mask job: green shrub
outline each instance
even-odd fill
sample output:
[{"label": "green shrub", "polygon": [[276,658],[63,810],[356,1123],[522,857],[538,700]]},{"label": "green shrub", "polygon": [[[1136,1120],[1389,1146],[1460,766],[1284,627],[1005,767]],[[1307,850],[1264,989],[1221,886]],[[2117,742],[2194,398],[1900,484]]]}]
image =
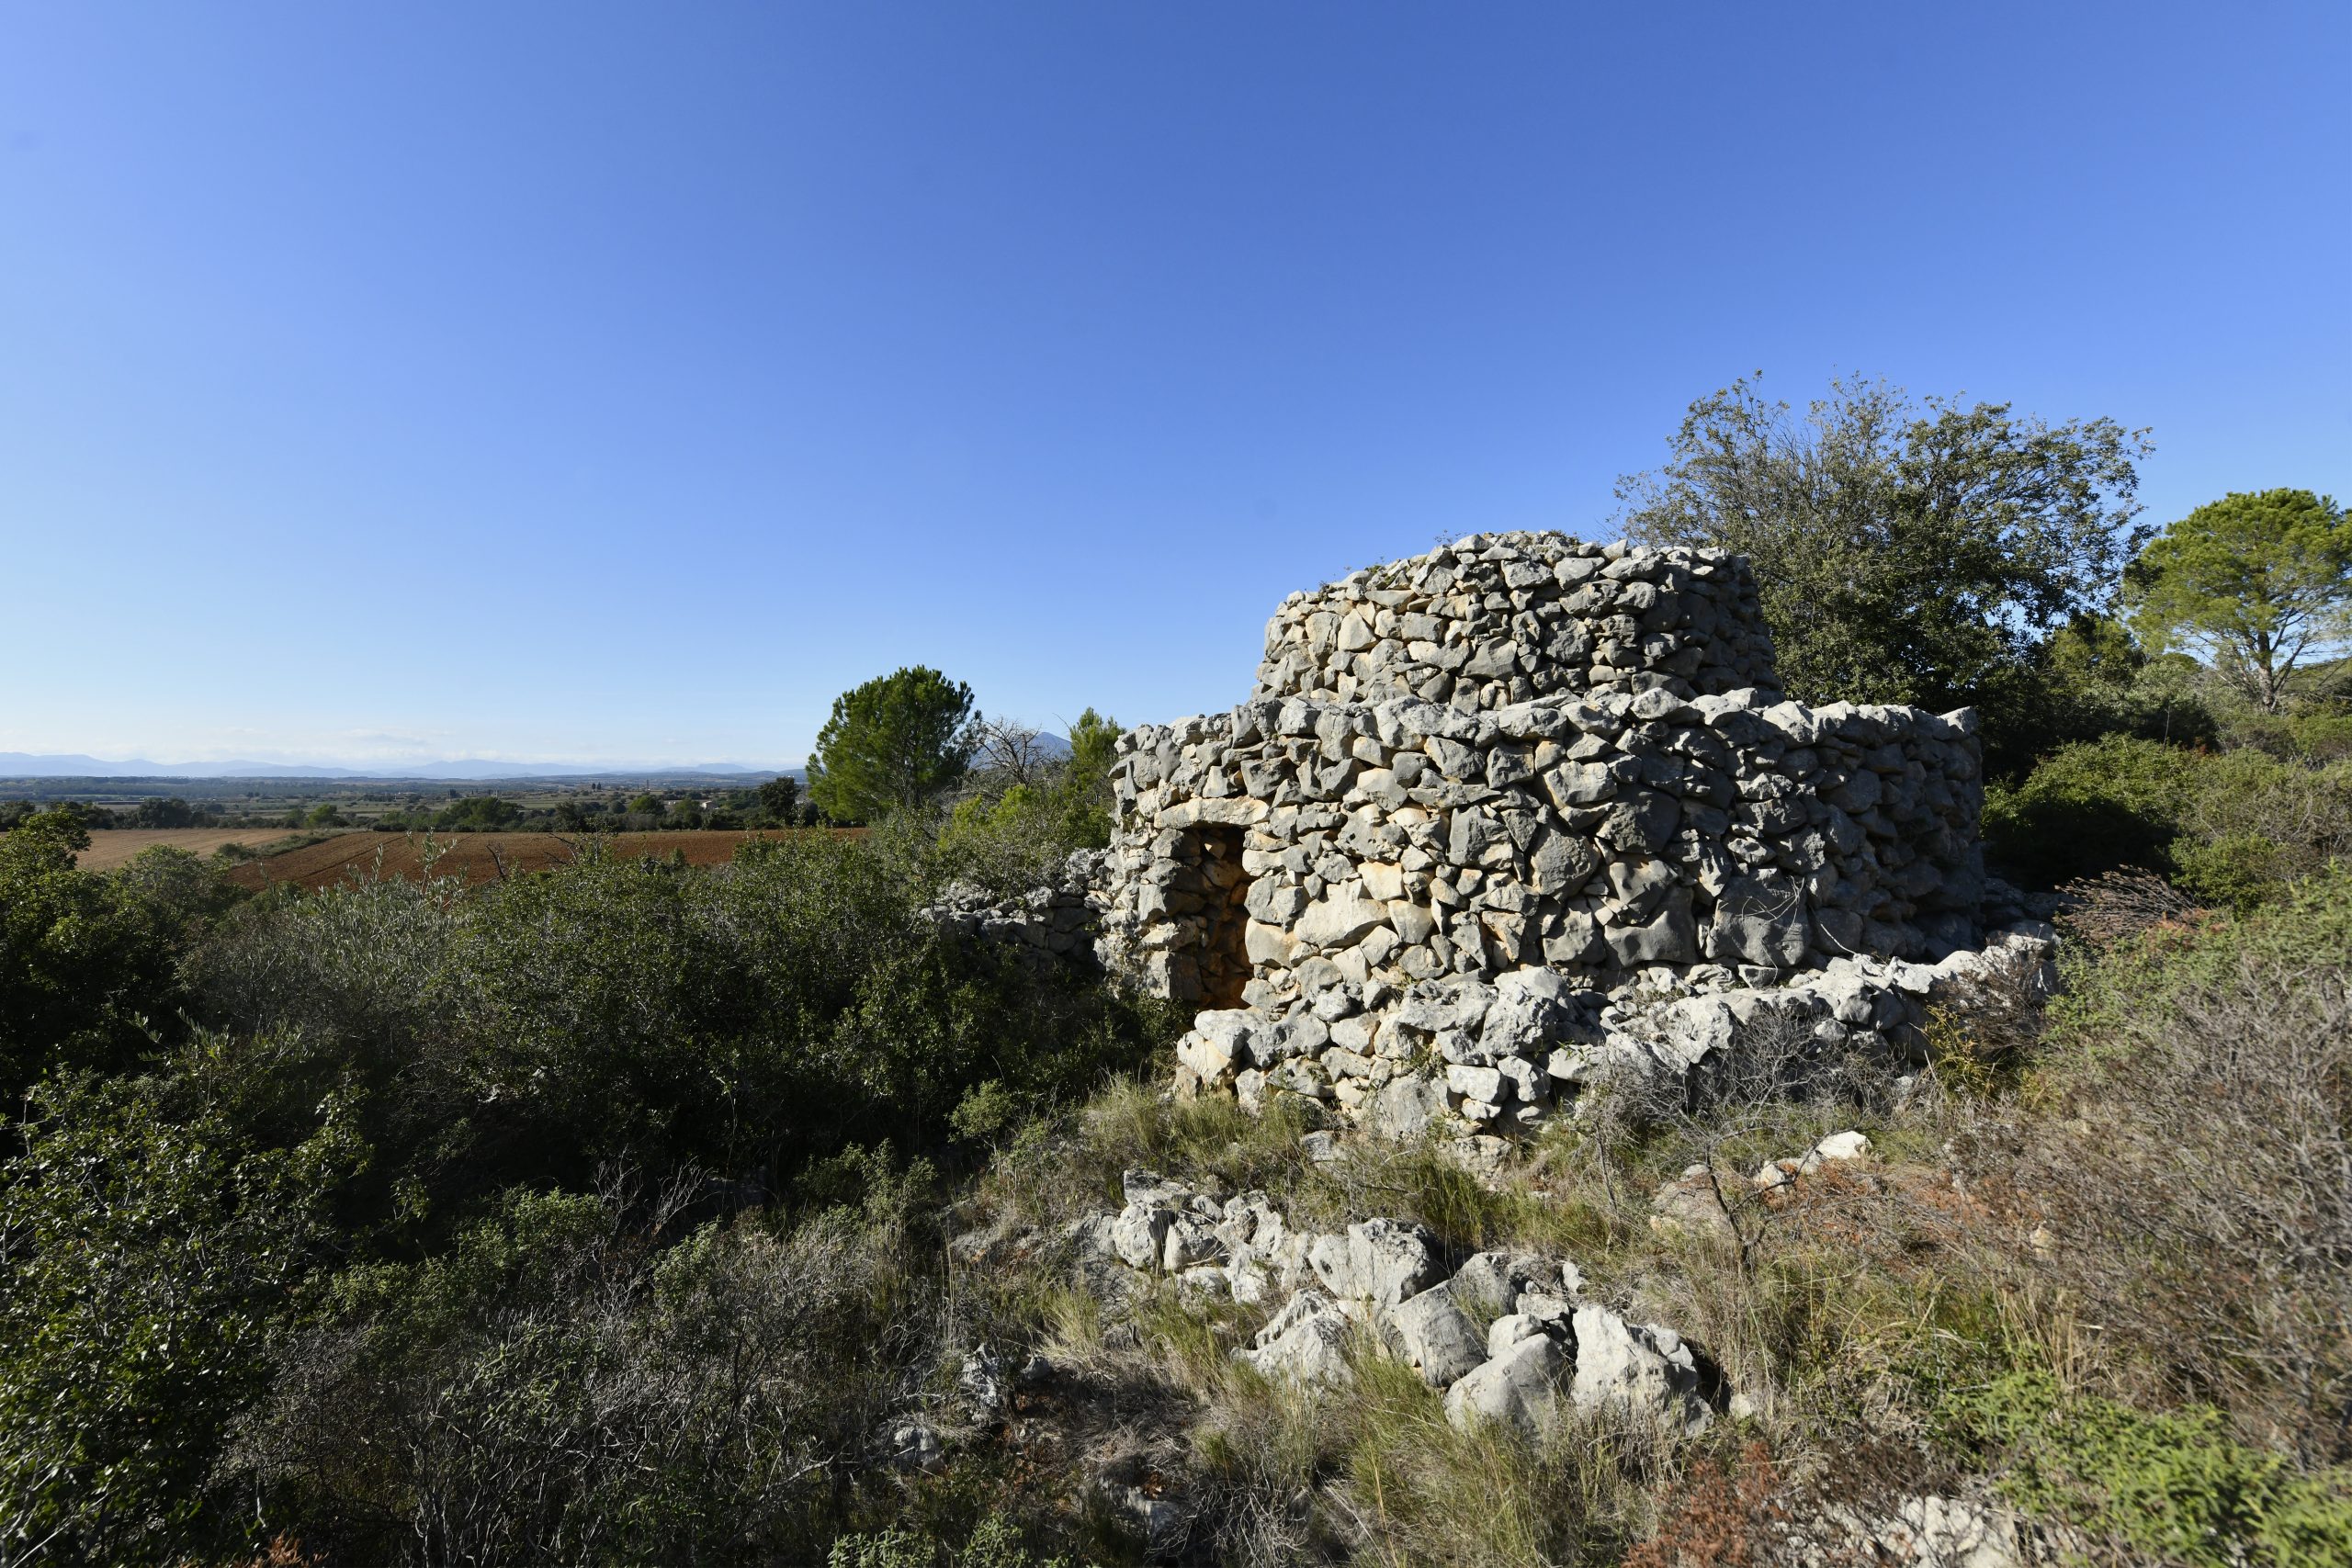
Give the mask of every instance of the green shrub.
[{"label": "green shrub", "polygon": [[2175,1562],[2224,1568],[2340,1568],[2352,1562],[2352,1473],[2299,1474],[2284,1457],[2247,1447],[2233,1438],[2221,1412],[2197,1407],[2151,1415],[2100,1397],[2068,1397],[2046,1372],[2015,1372],[1948,1404],[1947,1417],[1996,1461],[2000,1491],[2030,1515]]},{"label": "green shrub", "polygon": [[2279,760],[2321,764],[2352,759],[2352,713],[2321,709],[2301,713],[2273,714],[2254,710],[2233,716],[2223,734],[2231,746],[2256,749]]},{"label": "green shrub", "polygon": [[266,1384],[266,1336],[287,1316],[310,1266],[330,1243],[329,1200],[364,1153],[330,1103],[327,1123],[292,1149],[260,1148],[207,1109],[189,1115],[153,1084],[91,1080],[41,1089],[19,1134],[25,1151],[0,1168],[0,1556],[8,1561],[123,1562],[166,1558],[178,1550],[239,1542],[236,1510],[207,1511],[212,1461],[230,1418]]},{"label": "green shrub", "polygon": [[2190,775],[2199,760],[2194,755],[2154,741],[2113,735],[2101,740],[2064,747],[2041,762],[2016,789],[1988,789],[1984,823],[1988,861],[2044,886],[2127,864],[2170,869],[2166,850],[2192,800]]},{"label": "green shrub", "polygon": [[2177,840],[2172,850],[2181,887],[2204,904],[2242,911],[2248,910],[2277,897],[2288,882],[2289,854],[2278,842],[2259,832],[2242,832],[2208,840]]},{"label": "green shrub", "polygon": [[74,854],[88,846],[87,832],[67,813],[31,814],[0,837],[0,1103],[14,1107],[38,1078],[55,1066],[120,1070],[153,1045],[182,998],[172,964],[177,923],[142,897],[140,880],[99,875],[75,868]]},{"label": "green shrub", "polygon": [[[469,891],[454,880],[370,880],[241,898],[189,857],[163,853],[104,877],[73,866],[77,829],[31,814],[0,838],[0,1065],[22,1082],[78,1065],[157,1075],[41,1089],[23,1156],[0,1171],[0,1552],[127,1561],[241,1550],[248,1529],[283,1529],[334,1560],[819,1561],[841,1531],[892,1523],[896,1486],[863,1491],[885,1416],[903,1410],[940,1353],[937,1235],[914,1233],[940,1198],[924,1153],[997,1142],[1144,1058],[1172,1032],[1176,1011],[920,916],[957,860],[911,823],[752,845],[725,868],[602,858]],[[956,1562],[1017,1563],[1017,1541],[956,1520]],[[613,1169],[631,1169],[667,1201],[611,1188]]]},{"label": "green shrub", "polygon": [[273,1396],[243,1420],[228,1467],[261,1501],[263,1514],[355,1561],[724,1563],[815,1561],[839,1528],[891,1414],[917,1386],[936,1348],[936,1303],[920,1266],[929,1249],[892,1224],[835,1210],[782,1232],[749,1221],[681,1225],[683,1192],[645,1195],[616,1180],[594,1196],[513,1190],[434,1258],[346,1269],[312,1322],[279,1344]]},{"label": "green shrub", "polygon": [[2352,1462],[2352,1438],[2342,1419],[2352,1392],[2352,1198],[2343,1175],[2352,1165],[2352,872],[2335,870],[2305,879],[2278,906],[2188,931],[2155,931],[2073,968],[2069,991],[2053,1005],[2035,1095],[2048,1113],[2017,1120],[2004,1149],[1983,1146],[1973,1158],[1997,1159],[2057,1240],[2034,1271],[2072,1296],[2126,1387],[2226,1409],[2246,1439],[2294,1450],[2308,1465]]},{"label": "green shrub", "polygon": [[281,1043],[263,1070],[317,1088],[344,1079],[363,1087],[367,1124],[392,1167],[413,1165],[441,1207],[514,1180],[585,1186],[604,1161],[623,1158],[658,1173],[688,1166],[783,1191],[801,1165],[856,1143],[924,1146],[968,1131],[950,1120],[969,1091],[992,1082],[996,1121],[1008,1125],[1041,1103],[1085,1093],[1108,1071],[1137,1063],[1170,1030],[1165,1011],[1066,968],[1034,965],[1002,945],[959,937],[916,915],[936,870],[895,829],[859,841],[817,834],[748,845],[734,863],[713,871],[592,854],[576,864],[460,894],[452,885],[368,882],[261,900],[232,917],[191,964],[209,1021],[228,1032]]},{"label": "green shrub", "polygon": [[2245,909],[2275,898],[2291,883],[2338,860],[2352,861],[2352,762],[2339,761],[2321,766],[2274,758],[2258,750],[2244,749],[2200,760],[2193,773],[2195,789],[2170,852],[2188,889],[2208,902]]},{"label": "green shrub", "polygon": [[2352,762],[2286,760],[2250,747],[2216,754],[2184,750],[2130,737],[2111,736],[2098,741],[2060,748],[2016,787],[1989,789],[1983,822],[1989,862],[2036,885],[2051,886],[2126,866],[2143,867],[2178,876],[2190,892],[2205,901],[2241,909],[2275,898],[2293,881],[2352,853]]},{"label": "green shrub", "polygon": [[1076,1568],[1067,1557],[1040,1558],[1023,1547],[1016,1528],[1001,1514],[984,1519],[959,1548],[926,1532],[897,1528],[877,1534],[848,1536],[834,1541],[827,1559],[827,1568]]}]

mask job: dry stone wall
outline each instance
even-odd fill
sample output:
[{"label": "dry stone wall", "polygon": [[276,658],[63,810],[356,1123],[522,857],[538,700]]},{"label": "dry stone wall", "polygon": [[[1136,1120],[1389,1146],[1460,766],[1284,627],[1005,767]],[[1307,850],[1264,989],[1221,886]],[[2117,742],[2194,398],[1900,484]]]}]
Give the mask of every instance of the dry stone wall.
[{"label": "dry stone wall", "polygon": [[1110,849],[1072,856],[1053,886],[1012,901],[963,894],[930,912],[960,930],[1058,957],[1091,953],[1135,983],[1203,1009],[1177,1050],[1179,1087],[1234,1093],[1249,1105],[1292,1094],[1396,1134],[1449,1127],[1480,1147],[1583,1101],[1587,1087],[1624,1072],[1691,1075],[1758,1040],[1877,1041],[1897,1073],[1915,1060],[1925,1006],[1989,984],[2045,984],[2052,936],[1984,874],[1975,829],[1983,800],[1973,716],[1887,706],[1804,706],[1781,695],[1745,562],[1715,552],[1595,547],[1551,535],[1480,536],[1288,600],[1273,619],[1254,695],[1229,712],[1138,728],[1122,739],[1113,777],[1119,827]]},{"label": "dry stone wall", "polygon": [[1595,692],[1664,689],[1685,698],[1747,689],[1774,700],[1780,692],[1754,581],[1740,558],[1712,551],[1598,547],[1555,534],[1517,533],[1491,536],[1408,560],[1361,570],[1317,592],[1292,594],[1272,619],[1253,700],[1297,696],[1319,703],[1374,703],[1407,697],[1485,711]]},{"label": "dry stone wall", "polygon": [[1096,964],[1099,924],[1094,905],[1103,856],[1082,851],[1068,858],[1046,884],[1019,896],[1003,896],[969,884],[952,884],[920,914],[943,929],[1006,946],[1035,959]]},{"label": "dry stone wall", "polygon": [[[1138,728],[1122,739],[1113,779],[1120,825],[1112,847],[1085,864],[1102,960],[1148,988],[1205,1008],[1180,1049],[1180,1082],[1258,1098],[1293,1091],[1400,1132],[1448,1116],[1483,1133],[1536,1122],[1614,1064],[1687,1071],[1753,1027],[1900,1038],[1930,991],[1977,964],[1987,885],[1976,833],[1983,795],[1974,716],[1892,706],[1804,706],[1782,696],[1746,562],[1717,552],[1589,546],[1554,535],[1477,536],[1288,600],[1272,621],[1254,694],[1232,711]],[[2047,944],[2029,931],[2015,963],[2041,963]]]},{"label": "dry stone wall", "polygon": [[[1973,716],[1845,704],[1814,709],[1782,700],[1773,685],[1745,563],[1710,551],[1601,549],[1543,536],[1477,538],[1291,602],[1276,618],[1256,696],[1228,713],[1140,728],[1124,739],[1114,780],[1122,827],[1101,874],[1104,956],[1162,993],[1219,1006],[1282,1006],[1340,976],[1362,988],[1544,967],[1589,990],[1767,984],[1847,954],[1932,960],[1973,942],[1984,881],[1975,828],[1982,798]],[[1629,643],[1606,616],[1570,613],[1587,592],[1637,588],[1685,623]],[[1408,641],[1430,613],[1378,604],[1383,593],[1414,604],[1480,606]],[[1566,629],[1482,641],[1487,630],[1524,624]],[[1657,670],[1620,664],[1630,651],[1664,660]],[[1508,663],[1515,673],[1480,681],[1470,672]],[[1464,648],[1481,650],[1449,672],[1443,660]]]}]

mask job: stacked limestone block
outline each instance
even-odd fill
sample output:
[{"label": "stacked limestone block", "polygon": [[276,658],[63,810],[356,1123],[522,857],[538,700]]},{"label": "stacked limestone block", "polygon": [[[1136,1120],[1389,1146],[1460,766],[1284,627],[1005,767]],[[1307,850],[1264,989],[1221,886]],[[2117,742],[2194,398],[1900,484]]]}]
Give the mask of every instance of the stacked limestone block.
[{"label": "stacked limestone block", "polygon": [[1091,967],[1096,961],[1097,922],[1091,886],[1100,874],[1102,856],[1092,852],[1079,852],[1057,867],[1046,884],[1018,896],[1004,896],[967,884],[952,884],[920,914],[947,931],[997,943],[1038,959],[1069,962]]},{"label": "stacked limestone block", "polygon": [[1748,689],[1766,700],[1779,697],[1771,649],[1752,579],[1739,558],[1705,550],[1604,548],[1555,534],[1492,535],[1393,565],[1359,571],[1315,594],[1294,593],[1270,622],[1255,699],[1301,696],[1320,704],[1374,703],[1408,697],[1477,711],[1599,692],[1663,689],[1684,698]]},{"label": "stacked limestone block", "polygon": [[[1671,672],[1640,689],[1623,666],[1580,694],[1485,705],[1493,687],[1455,681],[1445,702],[1387,694],[1370,703],[1261,695],[1226,714],[1144,728],[1125,737],[1113,774],[1121,829],[1101,872],[1103,956],[1152,988],[1183,999],[1276,1009],[1318,990],[1327,976],[1401,988],[1447,976],[1487,976],[1538,966],[1602,993],[1770,984],[1843,954],[1934,960],[1972,942],[1984,885],[1976,823],[1982,803],[1974,722],[1967,714],[1839,705],[1811,710],[1756,685],[1686,695],[1692,677]],[[1524,536],[1472,540],[1388,569],[1357,575],[1364,582],[1512,581],[1539,568],[1556,585],[1563,567],[1631,568],[1714,586],[1724,604],[1752,603],[1745,566],[1736,558],[1690,551],[1603,550]],[[1663,654],[1701,681],[1770,680],[1745,621],[1730,618],[1735,656],[1686,641]],[[1384,656],[1375,690],[1408,688],[1424,639]],[[1559,689],[1563,676],[1541,660],[1511,679]],[[1261,689],[1277,688],[1295,663],[1284,653],[1261,671]],[[1651,581],[1629,570],[1603,583]],[[1283,616],[1270,644],[1286,646]]]},{"label": "stacked limestone block", "polygon": [[1363,986],[1310,968],[1300,976],[1311,993],[1288,1006],[1204,1010],[1176,1048],[1179,1091],[1230,1093],[1252,1111],[1279,1097],[1314,1102],[1353,1122],[1401,1138],[1435,1129],[1487,1136],[1527,1132],[1559,1113],[1583,1114],[1589,1089],[1614,1081],[1695,1084],[1768,1037],[1777,1057],[1866,1046],[1898,1095],[1909,1092],[1906,1070],[1923,1065],[1921,1026],[1930,1005],[1958,1006],[2052,987],[2052,933],[2047,926],[2021,921],[1978,950],[1959,949],[1934,964],[1843,956],[1776,987],[1711,987],[1689,994],[1638,990],[1611,998],[1544,968],[1515,969],[1488,983],[1464,975],[1398,989],[1377,978]]}]

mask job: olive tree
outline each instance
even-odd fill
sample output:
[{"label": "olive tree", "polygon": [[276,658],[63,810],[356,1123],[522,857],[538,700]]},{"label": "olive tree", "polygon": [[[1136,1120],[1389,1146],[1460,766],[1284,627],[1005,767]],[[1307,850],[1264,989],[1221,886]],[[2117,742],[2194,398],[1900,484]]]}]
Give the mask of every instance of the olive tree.
[{"label": "olive tree", "polygon": [[1908,703],[1940,710],[1971,704],[1984,708],[1989,741],[2035,728],[2042,646],[2061,626],[2112,603],[2121,566],[2138,542],[2135,462],[2151,449],[2144,434],[2102,418],[2053,425],[2003,404],[1911,398],[1882,380],[1838,380],[1801,417],[1744,378],[1690,404],[1662,468],[1619,480],[1620,522],[1628,536],[1651,544],[1717,547],[1749,558],[1785,685],[1797,700]]}]

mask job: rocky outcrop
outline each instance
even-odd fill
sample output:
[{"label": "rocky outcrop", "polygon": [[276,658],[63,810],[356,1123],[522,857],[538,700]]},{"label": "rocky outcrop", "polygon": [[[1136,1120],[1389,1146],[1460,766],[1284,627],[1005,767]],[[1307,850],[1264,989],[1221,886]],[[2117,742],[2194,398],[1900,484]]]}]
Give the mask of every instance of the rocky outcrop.
[{"label": "rocky outcrop", "polygon": [[1419,1227],[1385,1218],[1366,1219],[1338,1233],[1306,1233],[1290,1225],[1262,1192],[1214,1198],[1136,1169],[1125,1178],[1125,1208],[1081,1222],[1071,1233],[1082,1250],[1192,1296],[1227,1293],[1246,1303],[1281,1303],[1238,1357],[1269,1378],[1330,1386],[1350,1383],[1360,1354],[1393,1355],[1445,1394],[1446,1414],[1459,1426],[1501,1421],[1533,1436],[1573,1412],[1620,1411],[1690,1431],[1702,1428],[1716,1416],[1698,1357],[1678,1334],[1660,1325],[1633,1324],[1584,1294],[1583,1276],[1574,1264],[1509,1252],[1480,1252],[1450,1269],[1433,1238]]}]

